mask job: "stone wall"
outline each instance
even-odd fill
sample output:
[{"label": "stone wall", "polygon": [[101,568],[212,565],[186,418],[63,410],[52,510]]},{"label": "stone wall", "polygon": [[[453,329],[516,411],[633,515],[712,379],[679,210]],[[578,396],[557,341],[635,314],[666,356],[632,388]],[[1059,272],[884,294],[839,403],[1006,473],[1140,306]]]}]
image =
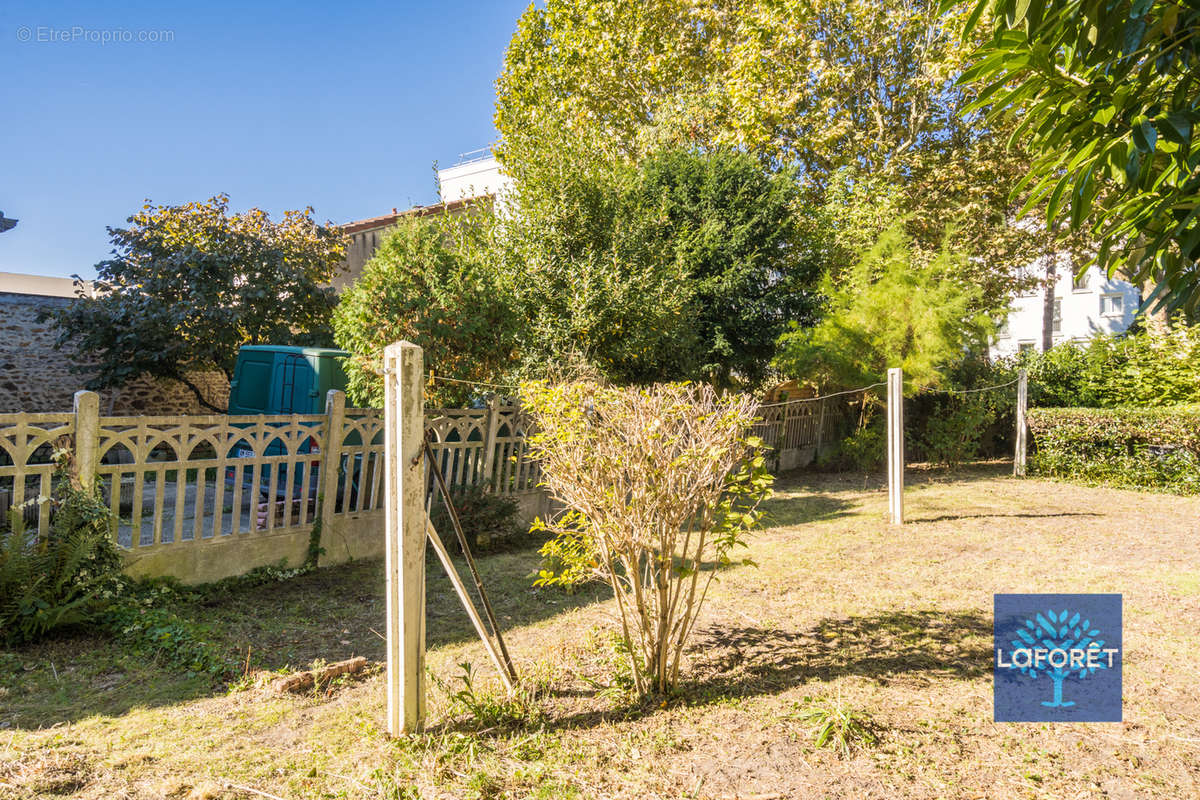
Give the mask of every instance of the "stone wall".
[{"label": "stone wall", "polygon": [[[57,331],[51,322],[37,323],[38,311],[62,306],[72,301],[68,298],[0,292],[0,413],[24,412],[43,413],[71,411],[74,392],[84,387],[89,375],[74,372],[71,367],[84,363],[71,354],[53,349]],[[192,392],[181,384],[144,377],[135,380],[118,389],[101,391],[101,414],[155,414],[203,414],[214,413],[199,404]],[[222,409],[227,405],[228,383],[222,373],[197,373],[191,377],[211,403]]]}]

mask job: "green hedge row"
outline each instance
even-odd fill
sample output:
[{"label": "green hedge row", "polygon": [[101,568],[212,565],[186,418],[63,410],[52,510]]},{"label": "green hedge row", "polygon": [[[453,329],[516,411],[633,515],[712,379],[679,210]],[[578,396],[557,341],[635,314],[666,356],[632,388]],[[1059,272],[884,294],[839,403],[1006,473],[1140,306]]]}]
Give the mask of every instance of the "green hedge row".
[{"label": "green hedge row", "polygon": [[1029,463],[1031,473],[1086,483],[1129,488],[1155,489],[1180,494],[1200,494],[1200,404],[1160,408],[1031,408],[1027,417],[1033,445]]}]

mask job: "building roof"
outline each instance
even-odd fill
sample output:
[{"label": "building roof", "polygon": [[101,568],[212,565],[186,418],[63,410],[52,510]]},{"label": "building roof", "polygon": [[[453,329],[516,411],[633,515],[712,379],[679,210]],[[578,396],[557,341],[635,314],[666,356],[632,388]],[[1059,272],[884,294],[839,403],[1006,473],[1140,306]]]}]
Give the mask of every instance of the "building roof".
[{"label": "building roof", "polygon": [[345,234],[354,234],[359,232],[394,226],[403,217],[418,217],[438,215],[445,213],[455,213],[461,210],[473,202],[490,198],[490,194],[483,197],[466,198],[425,206],[416,206],[401,212],[394,208],[390,214],[348,222],[338,226]]}]

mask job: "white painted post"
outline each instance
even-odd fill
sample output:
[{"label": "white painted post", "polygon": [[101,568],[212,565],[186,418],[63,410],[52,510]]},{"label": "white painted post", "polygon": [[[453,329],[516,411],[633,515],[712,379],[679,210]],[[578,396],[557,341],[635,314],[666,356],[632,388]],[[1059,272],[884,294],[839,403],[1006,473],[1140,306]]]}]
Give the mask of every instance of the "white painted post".
[{"label": "white painted post", "polygon": [[424,465],[421,457],[424,432],[423,392],[423,354],[421,348],[408,342],[397,342],[385,347],[385,462],[387,495],[385,509],[386,535],[387,725],[389,734],[414,733],[423,730],[426,707],[424,687],[425,633],[425,562],[426,516],[424,501]]},{"label": "white painted post", "polygon": [[[79,391],[74,394],[75,435],[75,461],[76,477],[84,491],[91,491],[94,487],[98,460],[97,455],[99,443],[99,395],[91,391]],[[119,479],[113,479],[117,486],[116,491],[120,492]]]},{"label": "white painted post", "polygon": [[888,372],[887,393],[887,439],[889,506],[889,519],[894,524],[903,524],[904,444],[903,411],[903,377],[901,368],[890,368]]},{"label": "white painted post", "polygon": [[1016,414],[1016,427],[1014,465],[1014,476],[1023,477],[1026,473],[1027,445],[1027,425],[1026,421],[1027,407],[1027,370],[1023,368],[1018,371]]}]

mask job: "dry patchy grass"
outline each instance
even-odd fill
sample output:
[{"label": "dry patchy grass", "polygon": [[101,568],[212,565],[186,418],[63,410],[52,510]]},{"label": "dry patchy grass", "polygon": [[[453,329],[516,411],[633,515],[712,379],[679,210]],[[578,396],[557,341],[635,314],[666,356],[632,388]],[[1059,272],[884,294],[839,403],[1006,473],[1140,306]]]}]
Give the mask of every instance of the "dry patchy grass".
[{"label": "dry patchy grass", "polygon": [[[527,550],[485,557],[480,562],[526,688],[518,703],[504,701],[445,581],[430,570],[430,669],[445,686],[456,690],[462,661],[479,666],[472,711],[436,689],[430,697],[430,732],[390,741],[383,733],[383,677],[378,671],[303,695],[282,697],[257,688],[232,691],[131,660],[103,640],[83,634],[0,656],[0,797],[253,798],[251,789],[286,798],[582,797],[813,798],[967,798],[1200,797],[1200,699],[1197,694],[1200,601],[1200,500],[1008,478],[995,465],[955,472],[914,472],[907,496],[908,524],[899,529],[884,523],[886,500],[876,477],[808,476],[782,481],[769,528],[756,536],[749,554],[760,566],[731,569],[720,577],[690,649],[686,684],[675,697],[634,702],[613,672],[624,662],[613,650],[608,602],[598,587],[572,595],[528,585],[537,553]],[[991,721],[991,605],[993,592],[1122,592],[1124,594],[1124,724],[996,724]],[[215,639],[254,670],[278,670],[360,654],[381,659],[382,569],[378,563],[361,563],[243,592],[188,611],[211,623]],[[850,720],[845,751],[814,743],[814,719]]]}]

